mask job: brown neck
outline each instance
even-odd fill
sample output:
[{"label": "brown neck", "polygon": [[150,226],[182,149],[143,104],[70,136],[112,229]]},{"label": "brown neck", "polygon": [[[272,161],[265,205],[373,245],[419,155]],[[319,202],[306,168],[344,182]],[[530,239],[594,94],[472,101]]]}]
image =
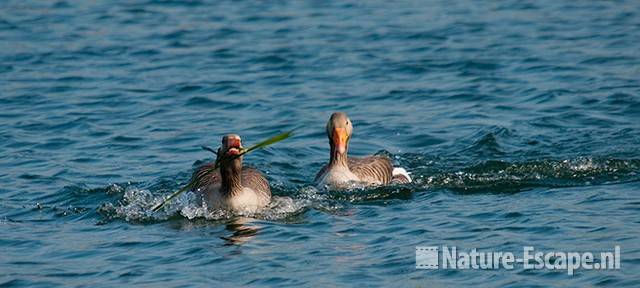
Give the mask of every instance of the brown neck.
[{"label": "brown neck", "polygon": [[336,150],[335,145],[331,144],[330,143],[331,148],[330,161],[329,166],[332,167],[336,167],[347,168],[348,170],[348,160],[347,162],[348,156],[347,158],[348,145],[346,148],[344,153],[340,153]]},{"label": "brown neck", "polygon": [[234,168],[232,163],[229,163],[230,167],[221,167],[220,171],[221,173],[221,191],[223,195],[228,196],[232,196],[238,194],[242,190],[241,173],[241,168]]}]

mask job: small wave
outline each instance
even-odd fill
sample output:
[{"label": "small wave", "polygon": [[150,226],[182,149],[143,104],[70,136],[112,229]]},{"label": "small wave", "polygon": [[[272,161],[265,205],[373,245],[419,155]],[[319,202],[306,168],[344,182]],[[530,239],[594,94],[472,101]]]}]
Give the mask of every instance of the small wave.
[{"label": "small wave", "polygon": [[497,138],[495,133],[491,132],[484,135],[481,139],[477,140],[474,144],[462,151],[469,151],[477,154],[483,156],[491,156],[502,155],[506,153],[502,151],[502,148],[498,142]]},{"label": "small wave", "polygon": [[187,106],[200,107],[212,108],[213,107],[225,107],[229,105],[231,103],[227,102],[218,100],[210,99],[212,98],[203,97],[197,96],[199,97],[193,97],[189,99],[188,100],[185,105]]}]

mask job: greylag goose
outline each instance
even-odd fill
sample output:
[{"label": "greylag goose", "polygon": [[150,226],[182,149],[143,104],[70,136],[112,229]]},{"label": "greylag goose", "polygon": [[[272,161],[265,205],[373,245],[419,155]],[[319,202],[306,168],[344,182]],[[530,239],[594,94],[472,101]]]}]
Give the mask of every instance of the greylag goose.
[{"label": "greylag goose", "polygon": [[[242,161],[243,155],[232,160],[225,160],[240,154],[242,148],[241,139],[238,135],[232,134],[222,137],[222,145],[218,152],[218,157],[223,157],[220,163],[220,168],[211,173],[211,169],[216,165],[213,163],[203,165],[194,172],[192,179],[200,179],[195,186],[194,192],[202,197],[208,208],[229,210],[237,212],[240,211],[253,212],[267,205],[271,199],[271,193],[268,181],[261,172],[253,168],[247,167],[243,167]],[[206,173],[210,173],[207,177],[202,178]]]},{"label": "greylag goose", "polygon": [[410,183],[411,179],[405,169],[401,168],[394,168],[392,161],[389,157],[383,156],[367,156],[362,158],[348,157],[347,154],[349,141],[351,137],[353,128],[351,121],[345,113],[337,112],[332,114],[326,126],[326,132],[328,137],[331,150],[329,163],[322,168],[316,175],[315,182],[321,187],[343,188],[347,187],[351,184],[357,184],[366,186],[373,185],[382,185],[392,183]]}]

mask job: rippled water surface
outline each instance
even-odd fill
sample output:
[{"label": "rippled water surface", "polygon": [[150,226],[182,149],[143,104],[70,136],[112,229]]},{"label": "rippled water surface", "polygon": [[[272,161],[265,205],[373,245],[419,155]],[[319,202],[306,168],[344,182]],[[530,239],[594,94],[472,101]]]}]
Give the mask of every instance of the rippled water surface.
[{"label": "rippled water surface", "polygon": [[[224,285],[279,286],[525,286],[640,286],[640,50],[640,5],[635,1],[399,1],[263,1],[15,1],[0,1],[0,285],[5,286],[97,285],[200,286]],[[270,208],[255,215],[234,216],[202,210],[187,193],[160,213],[152,213],[149,207],[185,183],[195,167],[212,158],[200,145],[217,146],[223,133],[236,132],[249,144],[296,127],[296,136],[245,158],[245,162],[266,172],[276,196]],[[607,251],[621,245],[622,269],[610,271],[578,270],[573,277],[560,270],[415,270],[415,245],[443,245],[518,253],[524,244],[546,251]],[[332,110],[348,111],[356,129],[350,148],[353,155],[388,153],[416,179],[412,185],[328,193],[311,188],[314,174],[329,157],[324,125]]]}]

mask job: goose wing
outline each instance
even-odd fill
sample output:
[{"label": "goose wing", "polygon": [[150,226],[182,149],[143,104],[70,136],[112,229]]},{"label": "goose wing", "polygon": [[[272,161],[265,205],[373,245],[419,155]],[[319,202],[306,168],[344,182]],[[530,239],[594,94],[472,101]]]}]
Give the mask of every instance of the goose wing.
[{"label": "goose wing", "polygon": [[264,199],[268,200],[271,196],[271,192],[268,180],[264,177],[263,173],[258,170],[254,168],[244,166],[242,172],[242,185],[251,189],[255,191],[258,195]]},{"label": "goose wing", "polygon": [[360,158],[353,157],[349,157],[348,161],[349,169],[363,182],[378,184],[386,184],[390,182],[392,178],[393,165],[390,158],[383,156],[369,156]]},{"label": "goose wing", "polygon": [[201,189],[210,185],[215,184],[219,184],[221,181],[221,177],[219,169],[213,170],[214,163],[210,163],[200,166],[192,175],[191,181],[196,180],[196,184],[194,185],[193,190]]}]

